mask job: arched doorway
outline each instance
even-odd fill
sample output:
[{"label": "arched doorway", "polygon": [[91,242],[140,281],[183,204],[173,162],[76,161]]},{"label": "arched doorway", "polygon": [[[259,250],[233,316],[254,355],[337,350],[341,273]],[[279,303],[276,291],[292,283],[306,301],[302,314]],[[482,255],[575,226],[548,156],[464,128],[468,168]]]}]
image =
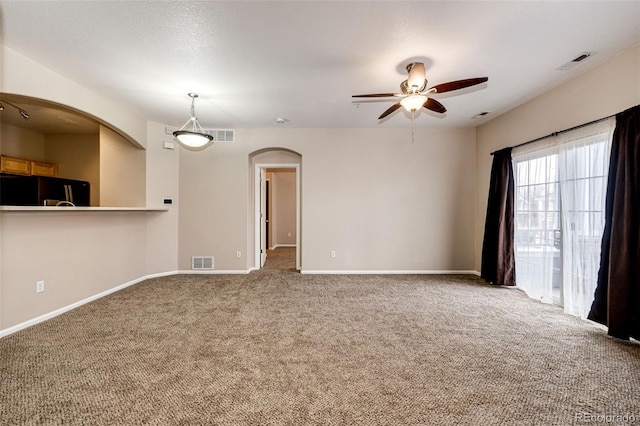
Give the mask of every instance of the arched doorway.
[{"label": "arched doorway", "polygon": [[295,223],[292,229],[287,229],[287,236],[290,236],[295,243],[296,259],[296,270],[301,269],[301,207],[301,174],[302,156],[297,152],[284,148],[267,148],[249,154],[249,158],[251,175],[249,180],[251,184],[252,202],[249,211],[253,212],[252,228],[254,260],[252,269],[259,269],[265,264],[268,234],[267,173],[282,172],[293,173],[295,181]]}]

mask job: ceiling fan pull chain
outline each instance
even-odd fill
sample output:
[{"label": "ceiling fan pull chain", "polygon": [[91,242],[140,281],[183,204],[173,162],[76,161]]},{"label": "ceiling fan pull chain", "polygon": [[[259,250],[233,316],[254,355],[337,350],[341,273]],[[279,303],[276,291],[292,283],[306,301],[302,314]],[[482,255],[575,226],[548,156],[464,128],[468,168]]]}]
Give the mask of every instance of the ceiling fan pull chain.
[{"label": "ceiling fan pull chain", "polygon": [[412,114],[412,144],[415,143],[414,131],[415,115],[415,111],[413,111]]}]

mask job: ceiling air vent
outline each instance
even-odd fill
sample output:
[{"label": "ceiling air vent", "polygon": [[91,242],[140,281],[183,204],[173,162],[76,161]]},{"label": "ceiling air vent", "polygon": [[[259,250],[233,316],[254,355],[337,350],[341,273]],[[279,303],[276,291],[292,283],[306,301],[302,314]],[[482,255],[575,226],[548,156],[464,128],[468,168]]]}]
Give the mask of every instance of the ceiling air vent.
[{"label": "ceiling air vent", "polygon": [[205,132],[213,136],[214,138],[214,143],[227,142],[235,142],[235,129],[205,129]]},{"label": "ceiling air vent", "polygon": [[473,116],[472,119],[480,119],[484,117],[489,114],[490,114],[490,111],[483,111]]},{"label": "ceiling air vent", "polygon": [[214,258],[210,256],[193,256],[192,259],[192,270],[210,270],[214,269]]},{"label": "ceiling air vent", "polygon": [[591,56],[595,54],[595,52],[581,52],[577,57],[557,68],[557,70],[565,71],[570,69],[574,67]]}]

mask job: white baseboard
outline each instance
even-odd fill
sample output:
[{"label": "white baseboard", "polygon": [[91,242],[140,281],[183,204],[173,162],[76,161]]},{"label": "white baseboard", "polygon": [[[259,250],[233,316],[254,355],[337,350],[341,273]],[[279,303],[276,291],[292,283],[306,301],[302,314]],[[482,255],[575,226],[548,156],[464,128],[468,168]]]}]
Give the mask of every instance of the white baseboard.
[{"label": "white baseboard", "polygon": [[29,327],[53,318],[64,313],[91,302],[128,287],[149,279],[180,274],[247,274],[252,270],[218,270],[204,271],[182,270],[151,274],[135,279],[84,299],[29,320],[8,328],[0,330],[0,338],[4,337]]},{"label": "white baseboard", "polygon": [[250,269],[248,270],[180,270],[175,272],[175,274],[188,274],[205,275],[209,274],[209,275],[232,274],[247,274],[252,270]]},{"label": "white baseboard", "polygon": [[477,271],[469,270],[301,270],[300,274],[334,274],[371,275],[397,274],[414,275],[434,275],[457,274],[470,275],[468,274],[479,275]]},{"label": "white baseboard", "polygon": [[271,250],[276,249],[282,247],[296,248],[296,244],[276,244],[275,246],[268,248]]},{"label": "white baseboard", "polygon": [[174,272],[153,274],[139,278],[133,280],[79,301],[45,314],[0,331],[0,338],[45,321],[88,303],[96,300],[123,289],[141,282],[147,279],[152,278],[176,274]]}]

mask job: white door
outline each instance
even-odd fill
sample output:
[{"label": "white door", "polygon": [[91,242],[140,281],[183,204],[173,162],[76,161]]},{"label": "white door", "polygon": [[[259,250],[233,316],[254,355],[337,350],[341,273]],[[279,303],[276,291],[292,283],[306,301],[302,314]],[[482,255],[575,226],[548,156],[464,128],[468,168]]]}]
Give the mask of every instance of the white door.
[{"label": "white door", "polygon": [[263,267],[265,263],[267,255],[267,247],[266,242],[267,238],[267,225],[266,221],[267,215],[267,204],[266,181],[266,171],[264,168],[260,168],[260,248],[261,254],[260,267]]}]

